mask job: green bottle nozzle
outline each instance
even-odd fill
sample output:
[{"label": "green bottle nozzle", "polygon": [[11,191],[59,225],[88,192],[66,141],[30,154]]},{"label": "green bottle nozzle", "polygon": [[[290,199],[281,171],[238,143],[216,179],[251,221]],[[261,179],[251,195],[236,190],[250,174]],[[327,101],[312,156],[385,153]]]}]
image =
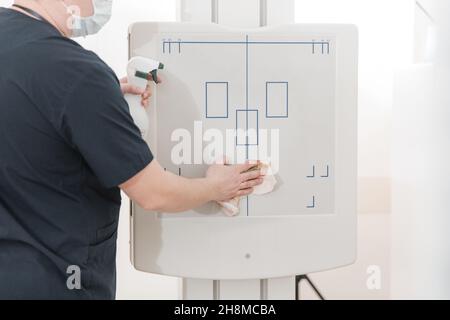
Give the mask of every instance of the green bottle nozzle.
[{"label": "green bottle nozzle", "polygon": [[136,71],[135,76],[135,77],[147,80],[149,80],[149,73],[144,72],[140,71]]},{"label": "green bottle nozzle", "polygon": [[150,72],[152,78],[156,84],[160,83],[158,81],[158,74],[157,76],[158,70],[152,70],[154,71]]},{"label": "green bottle nozzle", "polygon": [[150,81],[152,80],[156,83],[159,84],[157,75],[158,71],[159,70],[163,70],[165,66],[164,65],[163,63],[159,63],[158,68],[158,69],[153,70],[150,72],[146,72],[138,71],[138,69],[135,73],[135,77],[143,79]]}]

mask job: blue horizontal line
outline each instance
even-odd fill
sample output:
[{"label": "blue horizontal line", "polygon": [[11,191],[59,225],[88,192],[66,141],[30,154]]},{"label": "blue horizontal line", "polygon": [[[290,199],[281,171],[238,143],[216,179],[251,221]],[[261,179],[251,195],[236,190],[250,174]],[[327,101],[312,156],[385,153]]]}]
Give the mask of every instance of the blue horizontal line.
[{"label": "blue horizontal line", "polygon": [[290,118],[287,116],[272,116],[268,115],[265,117],[273,119],[279,119]]},{"label": "blue horizontal line", "polygon": [[247,42],[243,41],[180,41],[174,41],[172,42],[166,41],[163,43],[170,44],[248,44],[264,44],[285,45],[294,45],[298,44],[311,45],[315,44],[316,45],[328,44],[331,42],[278,42],[274,41],[274,42],[252,41]]}]

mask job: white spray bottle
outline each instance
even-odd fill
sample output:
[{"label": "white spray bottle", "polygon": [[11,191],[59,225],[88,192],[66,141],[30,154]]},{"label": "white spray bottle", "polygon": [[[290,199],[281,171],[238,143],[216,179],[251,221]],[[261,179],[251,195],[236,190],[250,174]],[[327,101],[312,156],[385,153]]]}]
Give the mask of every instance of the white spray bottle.
[{"label": "white spray bottle", "polygon": [[[128,82],[132,85],[145,90],[150,81],[158,82],[158,70],[164,69],[164,65],[158,61],[142,57],[134,57],[129,61],[127,69]],[[142,136],[145,138],[149,129],[149,121],[147,112],[141,103],[141,97],[137,95],[127,94],[126,93],[125,98],[129,105],[131,115],[135,123],[141,132]]]}]

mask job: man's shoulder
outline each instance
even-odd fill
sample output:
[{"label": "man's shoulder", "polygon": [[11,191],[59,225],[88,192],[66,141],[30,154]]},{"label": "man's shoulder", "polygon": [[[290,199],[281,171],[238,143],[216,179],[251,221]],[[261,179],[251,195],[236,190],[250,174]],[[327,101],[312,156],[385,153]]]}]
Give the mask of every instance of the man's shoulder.
[{"label": "man's shoulder", "polygon": [[94,73],[98,75],[109,76],[113,76],[112,70],[108,67],[104,61],[93,52],[85,49],[73,40],[60,37],[47,37],[38,40],[27,45],[30,49],[26,51],[30,54],[28,61],[30,65],[30,69],[41,74],[47,74],[59,78],[66,78],[75,81],[80,78]]},{"label": "man's shoulder", "polygon": [[49,37],[41,39],[37,39],[16,51],[20,58],[15,60],[21,61],[20,69],[24,71],[15,74],[15,78],[33,99],[38,102],[43,101],[46,108],[58,109],[66,105],[67,100],[71,98],[75,91],[89,96],[100,95],[110,95],[121,89],[117,78],[112,70],[94,53],[85,49],[72,40],[59,37]]}]

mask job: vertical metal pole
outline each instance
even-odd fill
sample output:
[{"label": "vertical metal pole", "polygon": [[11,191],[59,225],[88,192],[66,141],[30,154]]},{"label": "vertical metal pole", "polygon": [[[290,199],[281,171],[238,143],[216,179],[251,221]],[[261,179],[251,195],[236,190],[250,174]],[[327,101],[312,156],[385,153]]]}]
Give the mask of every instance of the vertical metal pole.
[{"label": "vertical metal pole", "polygon": [[268,25],[268,11],[267,0],[260,0],[260,27],[264,27]]},{"label": "vertical metal pole", "polygon": [[218,280],[214,280],[213,283],[213,300],[220,300],[220,281]]},{"label": "vertical metal pole", "polygon": [[219,22],[219,0],[211,0],[211,22],[214,23],[218,24]]}]

